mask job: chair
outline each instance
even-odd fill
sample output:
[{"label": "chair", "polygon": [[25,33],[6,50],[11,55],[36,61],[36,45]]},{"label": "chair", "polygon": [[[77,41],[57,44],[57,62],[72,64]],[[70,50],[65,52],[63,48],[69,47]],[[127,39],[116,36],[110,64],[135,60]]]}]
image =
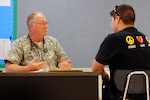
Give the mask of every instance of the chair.
[{"label": "chair", "polygon": [[127,94],[141,94],[146,92],[147,98],[146,96],[147,100],[149,100],[149,79],[148,75],[150,75],[150,70],[142,71],[136,70],[138,71],[134,70],[135,71],[131,70],[116,70],[114,74],[114,82],[116,87],[119,91],[123,93],[123,100],[127,100],[126,99]]}]

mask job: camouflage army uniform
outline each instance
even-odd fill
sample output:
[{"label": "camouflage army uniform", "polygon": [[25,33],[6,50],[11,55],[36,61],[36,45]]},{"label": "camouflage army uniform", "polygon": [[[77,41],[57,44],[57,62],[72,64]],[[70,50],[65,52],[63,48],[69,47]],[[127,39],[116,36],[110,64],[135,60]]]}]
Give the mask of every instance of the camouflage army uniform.
[{"label": "camouflage army uniform", "polygon": [[15,64],[18,64],[23,66],[28,65],[31,60],[35,57],[39,57],[38,61],[36,62],[46,61],[48,64],[48,66],[46,66],[43,68],[45,71],[49,71],[48,70],[57,68],[57,62],[59,62],[61,60],[66,59],[67,56],[66,55],[63,49],[57,40],[53,37],[49,36],[45,36],[44,38],[46,47],[48,51],[47,53],[44,53],[43,42],[33,42],[38,45],[38,49],[36,46],[33,46],[31,47],[30,39],[29,39],[28,35],[26,35],[14,41],[12,45],[11,49],[8,54],[5,58],[5,60],[7,60]]}]

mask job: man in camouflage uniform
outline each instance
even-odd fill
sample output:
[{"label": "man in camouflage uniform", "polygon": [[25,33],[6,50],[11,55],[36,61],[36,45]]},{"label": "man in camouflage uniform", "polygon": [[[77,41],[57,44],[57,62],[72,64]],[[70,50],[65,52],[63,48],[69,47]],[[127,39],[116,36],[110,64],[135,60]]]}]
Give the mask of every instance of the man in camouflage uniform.
[{"label": "man in camouflage uniform", "polygon": [[30,14],[27,19],[27,25],[29,30],[29,34],[22,36],[24,37],[19,38],[13,42],[12,46],[8,54],[5,58],[6,70],[6,72],[26,72],[35,71],[43,69],[44,71],[48,71],[52,69],[61,69],[70,70],[71,68],[70,59],[66,60],[67,57],[63,49],[59,43],[55,38],[50,36],[46,36],[48,28],[48,23],[46,17],[40,12],[34,12]]}]

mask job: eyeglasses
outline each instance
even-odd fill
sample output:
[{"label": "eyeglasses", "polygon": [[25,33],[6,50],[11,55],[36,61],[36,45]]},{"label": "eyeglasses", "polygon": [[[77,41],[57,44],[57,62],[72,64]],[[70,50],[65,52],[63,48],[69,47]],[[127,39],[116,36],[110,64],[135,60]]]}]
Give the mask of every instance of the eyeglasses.
[{"label": "eyeglasses", "polygon": [[115,12],[117,16],[121,16],[119,15],[117,10],[118,6],[115,6],[114,10],[113,8],[114,14]]},{"label": "eyeglasses", "polygon": [[38,24],[42,26],[48,25],[50,23],[46,22],[38,22],[40,23],[36,22],[30,22],[33,23]]}]

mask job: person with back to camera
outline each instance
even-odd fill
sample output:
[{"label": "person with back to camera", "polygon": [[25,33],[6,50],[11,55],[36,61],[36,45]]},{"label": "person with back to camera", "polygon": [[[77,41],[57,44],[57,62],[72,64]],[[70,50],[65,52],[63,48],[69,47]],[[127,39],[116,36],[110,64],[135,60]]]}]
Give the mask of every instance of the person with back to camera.
[{"label": "person with back to camera", "polygon": [[[150,41],[148,37],[142,33],[137,30],[134,26],[135,18],[135,14],[134,10],[130,5],[126,4],[122,4],[118,6],[117,6],[110,12],[111,20],[111,26],[113,33],[114,34],[109,34],[104,40],[101,45],[95,58],[93,61],[92,66],[92,70],[94,71],[98,71],[102,73],[102,78],[107,80],[109,82],[111,89],[111,93],[110,91],[112,97],[106,99],[109,100],[123,100],[121,99],[120,99],[120,95],[116,88],[114,84],[113,77],[115,70],[120,69],[141,69],[145,70],[146,69],[150,69]],[[110,78],[109,79],[108,73],[105,72],[104,67],[105,65],[109,65],[110,74]],[[141,99],[142,95],[140,95],[134,100],[144,100],[145,99]],[[134,95],[131,97],[134,99]]]},{"label": "person with back to camera", "polygon": [[26,72],[44,70],[42,71],[57,70],[57,69],[70,70],[71,68],[71,66],[70,59],[66,59],[67,57],[65,52],[59,43],[54,37],[50,36],[46,36],[48,29],[48,22],[46,18],[43,14],[42,12],[32,12],[27,18],[27,24],[29,32],[29,33],[15,40],[12,45],[10,50],[4,60],[5,62],[6,68],[6,72]]}]

